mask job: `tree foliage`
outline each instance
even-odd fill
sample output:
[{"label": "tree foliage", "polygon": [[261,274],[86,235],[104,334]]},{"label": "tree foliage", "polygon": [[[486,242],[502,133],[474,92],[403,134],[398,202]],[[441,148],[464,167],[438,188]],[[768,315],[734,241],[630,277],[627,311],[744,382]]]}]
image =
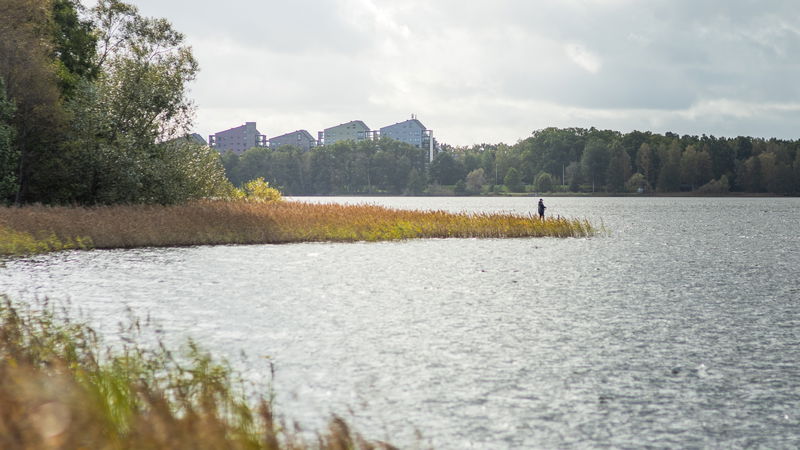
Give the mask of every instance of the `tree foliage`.
[{"label": "tree foliage", "polygon": [[537,175],[534,184],[534,189],[538,192],[553,192],[554,182],[553,178],[548,172],[542,172]]},{"label": "tree foliage", "polygon": [[485,173],[484,168],[480,167],[473,170],[468,173],[465,180],[466,190],[471,193],[480,193],[483,187],[486,183]]},{"label": "tree foliage", "polygon": [[51,175],[52,171],[58,170],[59,143],[63,141],[66,118],[61,103],[61,93],[59,89],[59,75],[53,40],[52,10],[50,2],[45,0],[3,0],[0,4],[0,58],[0,76],[5,82],[8,99],[14,104],[15,113],[11,121],[15,136],[14,147],[19,159],[16,168],[17,190],[14,194],[14,201],[44,199],[57,188]]},{"label": "tree foliage", "polygon": [[187,94],[187,84],[194,79],[199,67],[182,35],[166,20],[140,16],[136,7],[118,0],[99,0],[93,9],[86,11],[77,0],[8,0],[0,4],[0,13],[4,18],[0,28],[0,76],[7,81],[9,97],[17,110],[12,123],[16,137],[14,144],[18,160],[16,201],[98,203],[179,202],[230,190],[218,154],[203,146],[191,144],[182,138],[190,129],[194,108]]},{"label": "tree foliage", "polygon": [[509,191],[514,192],[522,192],[524,188],[520,171],[514,167],[508,168],[508,170],[504,178],[504,184]]},{"label": "tree foliage", "polygon": [[14,130],[10,123],[14,113],[14,105],[7,99],[5,85],[2,78],[0,78],[0,204],[9,201],[17,191],[18,187],[17,179],[18,153],[17,149],[13,146]]},{"label": "tree foliage", "polygon": [[239,155],[232,152],[223,153],[222,159],[228,178],[234,185],[240,186],[248,180],[261,177],[288,194],[296,195],[363,194],[377,193],[398,194],[406,193],[421,194],[427,186],[425,157],[426,151],[398,141],[383,139],[376,141],[343,141],[327,146],[313,148],[307,152],[291,145],[272,148],[254,147]]},{"label": "tree foliage", "polygon": [[97,76],[99,68],[96,64],[96,51],[97,39],[93,22],[80,16],[84,9],[81,3],[75,0],[52,0],[52,21],[53,49],[55,56],[55,61],[58,69],[60,88],[65,99],[71,97],[81,80],[93,80]]},{"label": "tree foliage", "polygon": [[[341,143],[304,152],[290,147],[252,149],[241,155],[230,153],[222,156],[228,176],[234,185],[261,176],[292,194],[432,193],[479,192],[476,182],[469,183],[467,177],[476,178],[479,169],[483,170],[483,183],[501,182],[511,192],[522,192],[527,182],[540,191],[546,191],[537,180],[542,173],[549,173],[549,186],[558,184],[562,173],[569,190],[579,192],[651,192],[694,191],[700,193],[738,191],[784,194],[800,192],[800,142],[739,137],[731,139],[708,136],[679,136],[673,133],[659,134],[639,132],[623,133],[606,130],[572,128],[568,129],[549,128],[513,145],[481,143],[468,147],[445,146],[428,165],[423,151],[392,140]],[[531,169],[551,168],[552,172]]]}]

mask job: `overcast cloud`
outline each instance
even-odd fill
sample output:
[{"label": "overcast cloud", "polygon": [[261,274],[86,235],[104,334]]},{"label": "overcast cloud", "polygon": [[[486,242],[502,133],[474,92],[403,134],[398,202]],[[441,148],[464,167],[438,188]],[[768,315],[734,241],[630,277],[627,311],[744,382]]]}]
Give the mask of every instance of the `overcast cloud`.
[{"label": "overcast cloud", "polygon": [[718,0],[403,0],[229,0],[224,2],[200,0],[132,0],[144,15],[165,17],[186,35],[202,68],[191,94],[198,106],[196,132],[205,135],[255,120],[261,133],[273,136],[300,129],[316,131],[358,118],[374,129],[410,118],[413,112],[441,142],[457,145],[506,142],[513,143],[544,127],[587,127],[726,136],[741,135],[797,139],[800,114],[800,9],[795,1]]}]

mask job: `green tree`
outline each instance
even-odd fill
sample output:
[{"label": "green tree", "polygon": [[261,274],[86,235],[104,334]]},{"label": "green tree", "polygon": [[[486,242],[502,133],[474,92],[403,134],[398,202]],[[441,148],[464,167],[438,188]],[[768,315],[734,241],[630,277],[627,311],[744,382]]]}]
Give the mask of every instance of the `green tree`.
[{"label": "green tree", "polygon": [[336,184],[334,175],[335,167],[334,155],[331,150],[331,146],[323,146],[315,149],[312,153],[309,161],[310,183],[311,194],[328,194],[333,192]]},{"label": "green tree", "polygon": [[800,192],[800,150],[797,150],[795,159],[793,164],[794,172],[794,192],[796,193]]},{"label": "green tree", "polygon": [[629,192],[641,192],[643,193],[650,192],[652,189],[646,177],[642,174],[637,172],[630,177],[626,183],[626,190]]},{"label": "green tree", "polygon": [[412,195],[418,195],[422,194],[425,189],[427,182],[423,173],[415,168],[412,168],[409,174],[408,179],[408,183],[406,187],[406,193]]},{"label": "green tree", "polygon": [[374,155],[372,165],[373,183],[380,189],[394,194],[402,192],[408,186],[409,175],[412,169],[412,165],[410,160],[402,155],[398,155],[390,150],[380,150]]},{"label": "green tree", "polygon": [[466,190],[471,193],[480,193],[483,187],[486,183],[486,181],[483,168],[477,168],[468,173],[465,180],[466,184]]},{"label": "green tree", "polygon": [[456,182],[454,186],[454,193],[457,195],[462,195],[466,193],[466,185],[465,181],[462,179]]},{"label": "green tree", "polygon": [[706,194],[719,194],[728,193],[730,190],[730,184],[727,176],[723,175],[719,180],[713,180],[700,187],[698,190],[699,193]]},{"label": "green tree", "polygon": [[240,174],[240,155],[230,150],[225,152],[221,155],[221,159],[227,179],[235,186],[241,186],[244,181],[246,181]]},{"label": "green tree", "polygon": [[157,146],[159,164],[150,166],[145,175],[140,200],[149,203],[176,204],[199,198],[220,197],[226,197],[233,191],[233,185],[227,180],[218,152],[205,145],[198,144],[186,138],[179,138]]},{"label": "green tree", "polygon": [[764,186],[768,192],[772,193],[783,194],[792,192],[793,187],[792,170],[791,166],[783,162],[777,154],[772,152],[767,152],[759,155],[761,170],[761,178],[764,182]]},{"label": "green tree", "polygon": [[[235,183],[236,187],[241,187],[245,182],[256,179],[261,178],[274,182],[273,174],[271,168],[271,149],[260,147],[255,147],[245,151],[236,157],[238,164]],[[227,157],[232,159],[232,156]]]},{"label": "green tree", "polygon": [[765,192],[762,181],[761,159],[757,156],[752,156],[745,161],[739,163],[736,174],[736,179],[738,188],[746,192]]},{"label": "green tree", "polygon": [[698,152],[696,161],[697,167],[696,177],[693,183],[696,186],[702,185],[713,179],[713,162],[710,154],[706,148]]},{"label": "green tree", "polygon": [[610,158],[606,174],[607,188],[608,192],[624,192],[626,189],[625,184],[631,176],[630,161],[630,157],[620,144],[615,143],[610,150]]},{"label": "green tree", "polygon": [[690,186],[692,190],[707,183],[712,177],[712,161],[707,148],[697,152],[695,145],[690,144],[684,151],[681,157],[680,169],[681,171],[681,184]]},{"label": "green tree", "polygon": [[503,181],[508,190],[512,192],[522,192],[524,189],[520,172],[514,167],[510,167],[507,171]]},{"label": "green tree", "polygon": [[662,164],[659,173],[657,188],[660,192],[676,192],[680,190],[680,171],[681,151],[679,141],[673,140],[669,147],[662,149],[662,154],[661,158]]},{"label": "green tree", "polygon": [[[494,172],[495,184],[501,183],[505,184],[505,176],[511,168],[522,167],[521,158],[517,150],[517,146],[509,146],[504,144],[500,144],[496,147],[495,152],[494,167],[493,167],[485,173],[491,174]],[[522,175],[520,172],[520,178]]]},{"label": "green tree", "polygon": [[538,192],[552,192],[555,184],[553,177],[549,173],[545,172],[540,172],[536,177],[534,184],[534,189]]},{"label": "green tree", "polygon": [[2,0],[0,4],[0,57],[0,78],[4,79],[7,96],[15,106],[15,113],[11,122],[15,135],[14,146],[18,155],[17,176],[18,189],[15,195],[15,202],[32,201],[48,201],[53,193],[58,192],[57,177],[62,169],[56,160],[62,152],[59,144],[64,138],[64,128],[66,117],[61,106],[61,94],[58,87],[57,65],[53,59],[52,26],[52,8],[47,0]]},{"label": "green tree", "polygon": [[52,0],[52,7],[53,24],[52,28],[55,59],[58,69],[61,91],[65,98],[71,98],[80,82],[84,80],[94,80],[98,73],[98,68],[96,64],[96,51],[97,39],[92,21],[80,18],[80,13],[84,11],[83,5],[75,0]]},{"label": "green tree", "polygon": [[520,150],[526,167],[530,174],[537,174],[543,171],[553,174],[562,172],[572,161],[577,161],[585,147],[587,137],[592,130],[587,130],[580,128],[573,128],[561,129],[552,127],[532,132],[533,136],[522,142]]},{"label": "green tree", "polygon": [[581,161],[583,169],[592,185],[592,192],[595,192],[597,186],[601,186],[605,184],[605,177],[609,159],[609,152],[608,145],[602,139],[592,139],[587,142]]},{"label": "green tree", "polygon": [[654,156],[651,147],[648,143],[643,143],[639,148],[636,155],[636,167],[639,173],[643,175],[651,186],[657,181],[656,174]]},{"label": "green tree", "polygon": [[14,130],[11,125],[11,120],[13,116],[15,108],[13,104],[7,99],[6,94],[5,84],[2,78],[0,78],[0,204],[7,202],[12,200],[18,189],[17,176],[17,172],[19,153],[13,144]]},{"label": "green tree", "polygon": [[699,173],[697,153],[693,145],[689,145],[682,154],[680,164],[680,173],[681,171],[680,179],[682,184],[691,186],[692,192],[696,187],[695,183],[698,181]]},{"label": "green tree", "polygon": [[722,138],[717,138],[713,136],[702,136],[699,141],[703,144],[702,148],[709,153],[712,160],[713,173],[711,177],[718,178],[725,174],[730,174],[734,172],[736,167],[736,151],[730,142]]},{"label": "green tree", "polygon": [[452,185],[463,179],[466,173],[463,166],[460,161],[456,160],[450,152],[445,151],[440,153],[435,156],[433,161],[430,165],[430,178],[437,183],[444,185]]},{"label": "green tree", "polygon": [[93,11],[99,42],[97,59],[100,72],[95,81],[83,81],[67,105],[73,117],[71,128],[73,136],[69,154],[73,163],[72,179],[63,183],[85,188],[64,199],[89,203],[142,202],[168,203],[184,195],[167,195],[167,184],[175,186],[161,175],[191,168],[167,153],[158,143],[185,136],[191,123],[193,107],[187,96],[187,84],[195,78],[197,64],[182,36],[165,19],[142,18],[135,7],[115,0],[100,0]]},{"label": "green tree", "polygon": [[297,195],[305,192],[303,166],[302,161],[303,150],[297,147],[291,146],[284,146],[271,150],[270,169],[272,179],[271,183],[287,194]]},{"label": "green tree", "polygon": [[574,161],[566,167],[565,172],[569,187],[569,190],[573,192],[580,192],[580,185],[582,181],[582,169],[580,164],[578,161]]}]

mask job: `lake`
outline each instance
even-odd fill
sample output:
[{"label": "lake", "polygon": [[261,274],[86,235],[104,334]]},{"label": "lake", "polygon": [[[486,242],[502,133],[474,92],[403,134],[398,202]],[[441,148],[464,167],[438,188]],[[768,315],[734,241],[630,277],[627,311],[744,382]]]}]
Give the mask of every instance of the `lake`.
[{"label": "lake", "polygon": [[[548,214],[587,219],[607,230],[594,238],[444,239],[376,243],[263,245],[69,252],[10,260],[0,270],[0,290],[16,299],[48,298],[66,302],[112,341],[129,308],[137,317],[150,317],[168,342],[178,344],[190,336],[219,356],[224,356],[249,380],[268,382],[271,363],[278,411],[307,428],[322,428],[330,414],[338,413],[369,439],[384,439],[402,447],[479,448],[630,447],[741,447],[798,448],[800,437],[800,198],[598,198],[544,197]],[[533,214],[538,198],[295,198],[291,201],[371,203],[401,208]]]}]

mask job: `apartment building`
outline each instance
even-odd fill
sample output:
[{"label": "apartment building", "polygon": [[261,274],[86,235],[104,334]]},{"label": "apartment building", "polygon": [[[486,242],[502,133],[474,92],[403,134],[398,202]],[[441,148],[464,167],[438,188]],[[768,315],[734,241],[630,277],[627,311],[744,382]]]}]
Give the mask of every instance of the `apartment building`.
[{"label": "apartment building", "polygon": [[294,146],[306,151],[316,146],[317,142],[307,130],[298,130],[293,132],[274,137],[268,140],[270,148],[277,148],[283,146]]},{"label": "apartment building", "polygon": [[208,142],[209,146],[221,152],[231,151],[240,154],[249,149],[255,147],[267,147],[267,141],[266,136],[260,133],[256,127],[256,122],[246,122],[244,125],[219,132],[209,136]]},{"label": "apartment building", "polygon": [[337,142],[346,140],[357,141],[368,140],[372,138],[372,131],[363,121],[357,120],[352,121],[328,128],[318,133],[319,141],[319,145],[331,145]]}]

